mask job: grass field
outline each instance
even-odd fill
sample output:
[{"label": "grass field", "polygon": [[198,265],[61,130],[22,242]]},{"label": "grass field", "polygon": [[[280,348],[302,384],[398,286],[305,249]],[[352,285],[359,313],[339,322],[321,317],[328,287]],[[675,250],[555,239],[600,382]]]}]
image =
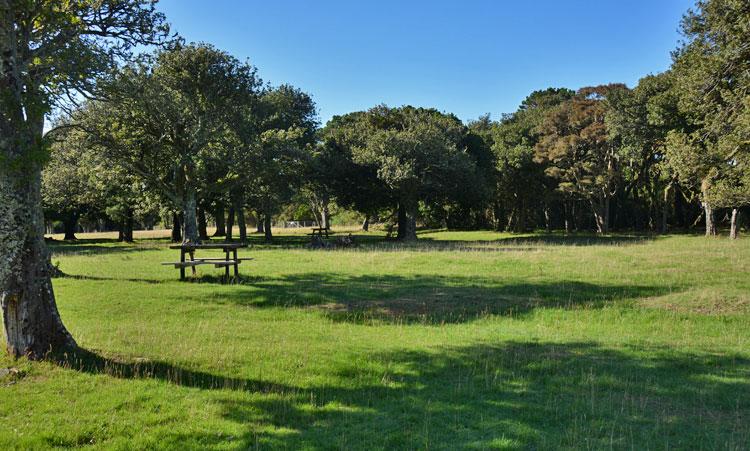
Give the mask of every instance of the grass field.
[{"label": "grass field", "polygon": [[124,449],[549,449],[747,449],[750,445],[750,238],[733,241],[692,236],[647,237],[618,235],[606,237],[435,231],[422,233],[420,243],[405,248],[374,234],[357,238],[362,244],[356,250],[306,250],[302,234],[279,235],[274,245],[262,245],[258,235],[244,254],[256,258],[240,266],[241,279],[234,285],[219,284],[222,270],[199,268],[199,278],[179,283],[177,270],[158,264],[178,257],[157,234],[142,236],[135,245],[121,245],[101,236],[53,246],[54,260],[68,276],[54,281],[62,318],[85,352],[56,362],[33,363],[0,356],[0,367],[17,369],[0,378],[0,449],[70,446]]}]

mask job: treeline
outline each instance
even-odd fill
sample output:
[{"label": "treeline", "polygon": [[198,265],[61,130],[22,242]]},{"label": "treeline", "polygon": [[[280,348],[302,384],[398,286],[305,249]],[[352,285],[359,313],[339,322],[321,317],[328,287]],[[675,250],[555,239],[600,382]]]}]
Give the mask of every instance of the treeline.
[{"label": "treeline", "polygon": [[417,227],[486,228],[515,231],[544,230],[646,231],[659,233],[703,227],[707,235],[715,235],[717,224],[726,218],[732,238],[738,236],[740,213],[750,202],[750,4],[743,0],[700,1],[682,20],[683,41],[673,55],[673,67],[661,74],[644,76],[633,89],[619,83],[577,89],[553,88],[532,92],[513,113],[493,122],[488,115],[465,124],[453,115],[427,108],[376,106],[368,110],[335,117],[321,128],[311,96],[289,85],[272,86],[260,80],[256,68],[208,45],[176,43],[98,78],[97,87],[104,95],[89,101],[55,125],[52,159],[45,172],[43,196],[47,217],[62,220],[71,239],[78,219],[106,220],[119,227],[122,240],[132,240],[133,223],[174,223],[173,239],[188,241],[207,239],[207,223],[214,223],[220,236],[245,240],[249,221],[270,240],[272,220],[284,214],[290,219],[314,218],[326,227],[333,211],[356,212],[365,227],[379,221],[404,240],[416,239]]}]

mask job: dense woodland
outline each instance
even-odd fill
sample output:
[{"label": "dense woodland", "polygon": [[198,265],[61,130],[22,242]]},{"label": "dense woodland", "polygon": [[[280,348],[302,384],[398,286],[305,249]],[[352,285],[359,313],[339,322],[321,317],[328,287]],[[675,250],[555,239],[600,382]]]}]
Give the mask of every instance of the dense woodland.
[{"label": "dense woodland", "polygon": [[[57,3],[0,0],[0,256],[0,296],[9,351],[15,354],[42,355],[47,349],[75,344],[58,317],[49,275],[49,258],[43,238],[50,221],[60,221],[71,240],[79,226],[118,228],[122,241],[132,240],[134,227],[171,224],[175,241],[194,242],[207,239],[207,224],[216,224],[216,236],[245,240],[250,224],[271,240],[273,220],[314,218],[326,227],[335,217],[361,220],[363,229],[378,222],[402,240],[417,239],[417,227],[490,228],[522,232],[535,229],[609,232],[613,230],[663,232],[704,227],[707,235],[716,235],[717,226],[730,225],[730,236],[737,237],[740,212],[750,204],[750,6],[746,0],[700,0],[681,22],[684,39],[673,53],[673,66],[665,73],[646,76],[634,87],[611,83],[578,89],[546,88],[529,94],[517,111],[493,121],[488,115],[466,124],[450,113],[428,108],[376,106],[336,117],[320,125],[311,95],[296,87],[265,82],[255,67],[205,43],[188,44],[170,32],[168,23],[151,0],[102,0]],[[137,54],[143,48],[155,49],[151,54]]]},{"label": "dense woodland", "polygon": [[494,121],[488,115],[465,124],[452,114],[428,108],[377,106],[335,117],[321,129],[310,94],[289,85],[272,86],[260,79],[256,68],[206,44],[183,44],[179,39],[96,80],[105,95],[79,104],[62,116],[51,135],[52,159],[44,174],[44,203],[48,218],[59,220],[70,240],[81,222],[119,229],[122,240],[132,240],[133,226],[172,225],[174,241],[205,241],[209,222],[217,227],[216,235],[245,240],[249,224],[272,240],[271,223],[311,218],[326,227],[337,214],[364,224],[381,223],[403,240],[416,239],[417,227],[461,229],[488,228],[518,232],[534,230],[666,232],[704,227],[707,235],[716,234],[717,225],[729,225],[731,237],[737,237],[740,213],[750,202],[750,180],[747,169],[750,132],[750,41],[748,5],[741,1],[700,2],[683,20],[684,43],[674,52],[674,64],[668,72],[643,77],[635,87],[611,83],[578,89],[552,88],[531,92],[515,112]]}]

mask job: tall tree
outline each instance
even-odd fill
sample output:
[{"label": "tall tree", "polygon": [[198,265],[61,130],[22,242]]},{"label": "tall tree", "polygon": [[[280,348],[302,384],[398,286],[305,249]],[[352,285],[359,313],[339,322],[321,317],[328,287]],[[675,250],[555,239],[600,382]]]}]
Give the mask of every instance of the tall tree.
[{"label": "tall tree", "polygon": [[682,30],[686,40],[674,55],[675,91],[679,97],[680,110],[687,116],[693,126],[691,130],[679,130],[672,133],[668,154],[670,163],[683,180],[699,183],[705,214],[707,235],[715,234],[713,211],[717,204],[727,205],[748,198],[744,193],[750,186],[741,182],[750,167],[750,47],[750,4],[744,0],[702,0],[683,17]]},{"label": "tall tree", "polygon": [[62,323],[57,309],[48,266],[49,255],[43,240],[44,225],[41,201],[41,170],[47,155],[47,143],[43,136],[45,117],[55,105],[76,97],[75,93],[92,94],[97,90],[93,80],[116,65],[118,61],[129,59],[133,48],[139,45],[161,44],[168,36],[168,28],[162,14],[155,12],[153,0],[83,0],[66,2],[48,1],[0,0],[0,137],[0,263],[0,305],[3,311],[4,330],[8,353],[15,356],[26,355],[38,359],[50,351],[76,344]]},{"label": "tall tree", "polygon": [[608,139],[605,121],[607,110],[606,97],[615,91],[626,89],[624,85],[614,84],[602,86],[582,88],[577,92],[575,97],[563,103],[548,114],[540,128],[542,136],[535,149],[537,161],[546,165],[545,172],[558,181],[558,190],[586,200],[591,205],[598,233],[607,233],[609,229],[611,200],[616,191],[620,178],[618,144]]},{"label": "tall tree", "polygon": [[256,96],[261,83],[254,67],[240,62],[226,53],[204,44],[190,44],[159,52],[151,65],[149,60],[131,65],[118,73],[106,86],[112,94],[106,103],[101,103],[90,110],[96,114],[90,117],[86,127],[116,161],[140,175],[169,198],[182,211],[183,231],[183,242],[200,242],[197,218],[197,193],[202,186],[214,181],[201,180],[199,169],[216,149],[220,149],[232,133],[233,124],[240,121],[244,106]]}]

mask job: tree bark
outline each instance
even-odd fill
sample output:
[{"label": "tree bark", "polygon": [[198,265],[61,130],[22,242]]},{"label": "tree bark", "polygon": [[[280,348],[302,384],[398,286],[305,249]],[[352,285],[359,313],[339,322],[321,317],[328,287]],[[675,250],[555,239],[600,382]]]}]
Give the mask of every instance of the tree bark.
[{"label": "tree bark", "polygon": [[199,208],[197,211],[198,233],[201,241],[205,241],[209,240],[207,229],[207,221],[204,208]]},{"label": "tree bark", "polygon": [[190,182],[188,182],[184,191],[183,206],[183,243],[200,243],[200,239],[198,231],[197,214],[197,202],[195,189]]},{"label": "tree bark", "polygon": [[369,223],[370,219],[369,215],[366,215],[364,220],[362,224],[362,230],[366,232],[369,231]]},{"label": "tree bark", "polygon": [[228,212],[225,237],[226,241],[233,241],[233,231],[235,216],[235,211],[233,206],[230,206]]},{"label": "tree bark", "polygon": [[129,208],[126,212],[126,217],[122,222],[120,226],[120,232],[118,237],[118,241],[130,243],[134,241],[133,237],[134,219],[134,212]]},{"label": "tree bark", "polygon": [[321,217],[322,221],[321,227],[327,229],[330,227],[329,220],[330,222],[329,213],[329,209],[328,202],[325,202],[321,211]]},{"label": "tree bark", "polygon": [[260,213],[256,213],[256,233],[264,233],[264,221],[263,217]]},{"label": "tree bark", "polygon": [[180,217],[180,214],[176,212],[173,212],[173,220],[171,236],[171,241],[177,243],[182,241],[182,229]]},{"label": "tree bark", "polygon": [[27,356],[34,359],[43,358],[48,352],[77,347],[76,343],[64,326],[58,312],[50,275],[50,257],[44,241],[44,221],[41,206],[41,168],[32,163],[26,169],[12,170],[0,164],[0,305],[2,309],[6,349],[14,357]]},{"label": "tree bark", "polygon": [[672,184],[670,183],[665,187],[663,195],[663,203],[660,232],[665,235],[668,231],[668,221],[669,211],[671,190]]},{"label": "tree bark", "polygon": [[405,242],[415,241],[417,240],[416,227],[416,222],[418,211],[418,202],[414,200],[410,199],[403,202],[399,205],[399,226],[398,239]]},{"label": "tree bark", "polygon": [[266,242],[270,242],[273,240],[272,227],[272,218],[270,214],[265,214],[264,217],[264,237]]},{"label": "tree bark", "polygon": [[235,210],[237,218],[237,223],[239,234],[239,238],[241,242],[247,242],[247,229],[245,219],[244,211],[243,207],[238,205],[239,206],[235,206]]},{"label": "tree bark", "polygon": [[77,239],[75,235],[77,227],[78,221],[78,216],[75,214],[69,214],[64,217],[63,221],[64,231],[64,240],[75,240]]},{"label": "tree bark", "polygon": [[712,207],[709,203],[705,202],[703,204],[705,220],[705,236],[709,237],[710,236],[716,236],[716,229],[715,222],[714,211]]},{"label": "tree bark", "polygon": [[730,239],[734,240],[738,238],[739,223],[740,217],[740,213],[738,208],[733,208],[732,211],[731,216],[730,235]]},{"label": "tree bark", "polygon": [[215,208],[214,217],[216,225],[216,230],[213,236],[218,237],[226,236],[225,213],[224,206],[220,205]]},{"label": "tree bark", "polygon": [[604,196],[600,201],[600,203],[592,200],[591,204],[594,214],[595,221],[597,229],[597,233],[602,234],[608,233],[609,229],[610,204],[610,200],[609,196]]}]

